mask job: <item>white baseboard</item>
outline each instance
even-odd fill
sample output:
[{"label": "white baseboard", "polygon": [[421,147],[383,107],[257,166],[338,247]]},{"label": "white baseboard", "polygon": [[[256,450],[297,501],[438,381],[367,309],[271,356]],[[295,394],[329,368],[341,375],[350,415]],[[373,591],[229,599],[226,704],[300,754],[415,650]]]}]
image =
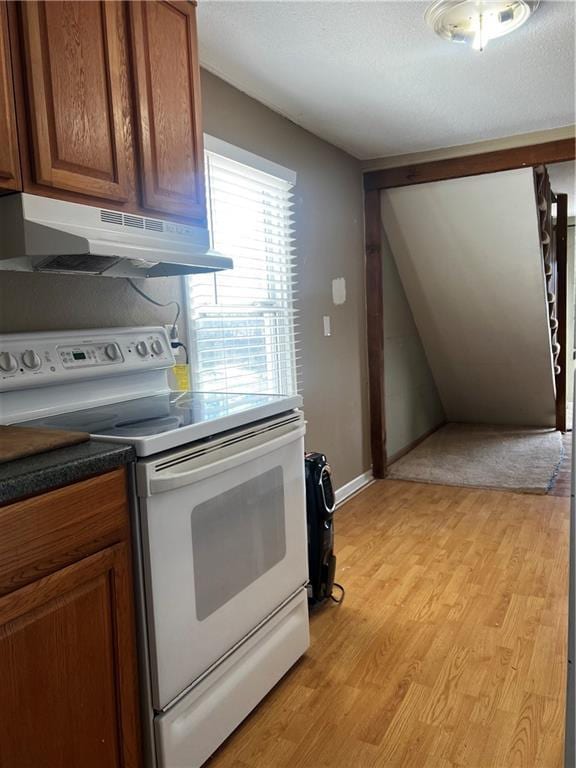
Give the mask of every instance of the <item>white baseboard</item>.
[{"label": "white baseboard", "polygon": [[357,492],[374,481],[372,469],[358,476],[336,490],[335,495],[336,507],[340,506],[344,501]]}]

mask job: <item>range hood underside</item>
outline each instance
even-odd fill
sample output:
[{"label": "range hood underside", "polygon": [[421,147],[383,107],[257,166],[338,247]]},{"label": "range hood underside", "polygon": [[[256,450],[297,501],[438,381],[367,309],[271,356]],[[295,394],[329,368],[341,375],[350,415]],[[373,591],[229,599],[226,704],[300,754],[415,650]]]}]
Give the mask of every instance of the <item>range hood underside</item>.
[{"label": "range hood underside", "polygon": [[152,262],[124,257],[106,256],[101,256],[90,253],[80,253],[55,256],[24,256],[11,259],[0,260],[0,271],[11,271],[85,275],[124,278],[140,278],[165,277],[192,274],[210,273],[231,267],[227,266],[216,267],[211,259],[222,257],[208,255],[206,262],[211,261],[207,266],[183,264],[170,261]]},{"label": "range hood underside", "polygon": [[0,270],[90,275],[125,278],[161,277],[212,272],[233,268],[232,260],[210,250],[208,229],[103,210],[89,206],[50,199],[23,193],[0,198]]}]

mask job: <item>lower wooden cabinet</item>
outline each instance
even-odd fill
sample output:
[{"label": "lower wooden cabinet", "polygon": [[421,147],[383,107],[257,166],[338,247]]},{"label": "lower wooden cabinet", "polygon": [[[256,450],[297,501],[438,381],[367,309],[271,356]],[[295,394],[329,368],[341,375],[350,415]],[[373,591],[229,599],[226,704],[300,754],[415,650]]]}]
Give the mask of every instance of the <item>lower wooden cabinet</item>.
[{"label": "lower wooden cabinet", "polygon": [[[130,547],[128,540],[120,540],[4,595],[0,600],[0,686],[3,716],[0,721],[0,768],[137,768],[140,764],[137,676]],[[128,513],[125,492],[125,478],[122,470],[16,504],[0,509],[0,536],[12,524],[12,541],[19,522],[8,513],[18,512],[17,507],[44,507],[47,518],[58,516],[67,505],[72,517],[86,493],[116,486],[122,495],[116,501],[118,527],[116,534],[108,532],[105,537],[122,538],[127,533]],[[46,551],[55,552],[51,540],[43,550],[41,536],[34,541],[41,573]],[[29,557],[24,554],[25,572],[30,574]]]}]

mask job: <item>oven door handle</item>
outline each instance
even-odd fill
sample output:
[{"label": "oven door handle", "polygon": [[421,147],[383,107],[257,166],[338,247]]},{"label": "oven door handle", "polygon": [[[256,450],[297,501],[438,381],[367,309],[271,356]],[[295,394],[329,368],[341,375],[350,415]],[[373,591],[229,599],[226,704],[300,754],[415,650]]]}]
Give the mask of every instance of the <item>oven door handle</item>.
[{"label": "oven door handle", "polygon": [[[212,476],[229,470],[259,458],[279,449],[304,436],[306,427],[303,425],[278,437],[234,454],[223,459],[215,461],[193,469],[180,469],[176,467],[162,470],[158,475],[150,478],[149,483],[149,491],[151,495],[169,491],[198,482]],[[301,459],[304,461],[304,454]]]}]

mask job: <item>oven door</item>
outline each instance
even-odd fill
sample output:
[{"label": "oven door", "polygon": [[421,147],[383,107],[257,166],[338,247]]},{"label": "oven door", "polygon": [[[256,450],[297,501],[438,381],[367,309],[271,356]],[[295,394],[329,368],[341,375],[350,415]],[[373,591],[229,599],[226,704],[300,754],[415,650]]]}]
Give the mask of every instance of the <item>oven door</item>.
[{"label": "oven door", "polygon": [[304,465],[304,423],[301,416],[291,418],[222,440],[206,451],[195,448],[138,464],[141,521],[144,551],[145,580],[154,708],[162,710],[243,640],[307,581],[307,558]]}]

